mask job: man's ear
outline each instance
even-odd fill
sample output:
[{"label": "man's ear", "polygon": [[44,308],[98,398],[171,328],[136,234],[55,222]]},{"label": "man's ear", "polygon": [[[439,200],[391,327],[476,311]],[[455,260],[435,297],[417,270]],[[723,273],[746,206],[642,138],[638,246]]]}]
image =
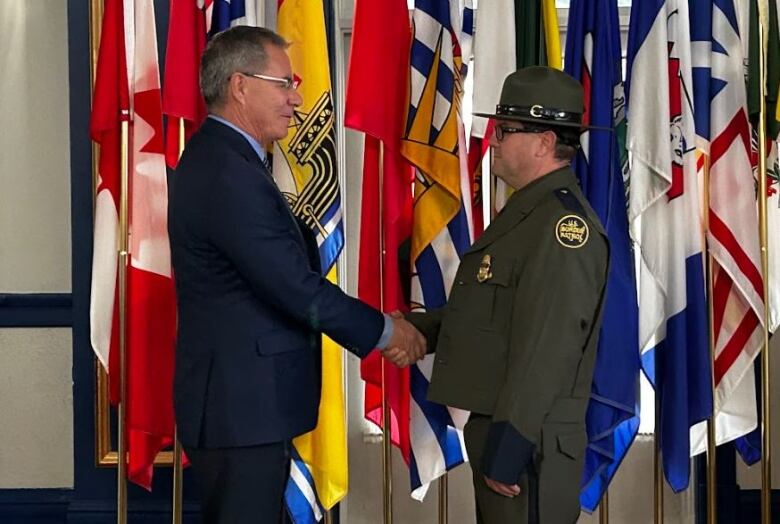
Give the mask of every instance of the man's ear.
[{"label": "man's ear", "polygon": [[247,80],[242,74],[235,72],[230,77],[228,83],[227,96],[229,100],[231,99],[236,101],[241,105],[245,104],[246,96],[246,90],[248,86]]},{"label": "man's ear", "polygon": [[554,131],[550,130],[541,133],[541,147],[539,152],[539,156],[546,156],[549,151],[554,151],[556,146],[557,140],[557,136]]}]

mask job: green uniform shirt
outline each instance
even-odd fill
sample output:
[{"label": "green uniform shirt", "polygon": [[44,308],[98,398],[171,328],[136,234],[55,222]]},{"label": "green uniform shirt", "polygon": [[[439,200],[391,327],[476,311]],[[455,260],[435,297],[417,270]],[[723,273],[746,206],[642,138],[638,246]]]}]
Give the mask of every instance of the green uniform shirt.
[{"label": "green uniform shirt", "polygon": [[[583,453],[587,443],[584,420],[589,397],[608,268],[609,249],[604,229],[582,194],[572,171],[567,167],[548,174],[514,193],[496,218],[462,258],[446,307],[436,311],[410,314],[408,318],[426,335],[430,349],[436,353],[428,397],[431,401],[490,416],[492,420],[482,460],[483,474],[507,484],[516,484],[531,464],[539,478],[539,505],[542,522],[558,522],[545,517],[547,499],[554,506],[556,495],[579,492]],[[577,496],[572,503],[579,507]]]}]

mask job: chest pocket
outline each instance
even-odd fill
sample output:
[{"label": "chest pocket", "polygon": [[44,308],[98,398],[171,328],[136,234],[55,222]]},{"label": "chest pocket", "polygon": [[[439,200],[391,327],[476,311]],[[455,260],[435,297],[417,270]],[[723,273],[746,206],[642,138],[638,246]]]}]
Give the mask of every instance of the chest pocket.
[{"label": "chest pocket", "polygon": [[449,302],[448,309],[457,320],[476,326],[497,329],[503,328],[511,313],[512,297],[511,283],[513,268],[512,260],[491,258],[489,268],[485,269],[483,256],[487,253],[482,253],[462,265],[454,283]]}]

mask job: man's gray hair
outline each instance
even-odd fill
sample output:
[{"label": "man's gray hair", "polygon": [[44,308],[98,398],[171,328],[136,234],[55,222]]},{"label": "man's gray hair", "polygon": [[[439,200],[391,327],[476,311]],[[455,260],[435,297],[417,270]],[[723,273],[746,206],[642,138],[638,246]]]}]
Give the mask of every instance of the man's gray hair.
[{"label": "man's gray hair", "polygon": [[210,40],[202,56],[200,66],[200,85],[208,110],[221,108],[227,102],[227,87],[231,76],[236,73],[262,73],[266,66],[268,55],[266,46],[271,45],[285,49],[290,45],[283,38],[272,30],[260,27],[236,26],[219,33]]}]

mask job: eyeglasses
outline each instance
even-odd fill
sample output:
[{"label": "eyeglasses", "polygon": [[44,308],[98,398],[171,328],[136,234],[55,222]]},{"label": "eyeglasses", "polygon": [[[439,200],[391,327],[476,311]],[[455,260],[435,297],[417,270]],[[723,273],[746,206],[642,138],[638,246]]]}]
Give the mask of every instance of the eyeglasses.
[{"label": "eyeglasses", "polygon": [[549,130],[549,129],[536,128],[530,127],[523,128],[506,126],[507,125],[496,125],[494,129],[495,129],[495,135],[497,140],[501,142],[506,134],[521,133],[535,133],[533,134],[543,133]]},{"label": "eyeglasses", "polygon": [[241,72],[242,75],[256,78],[271,82],[276,83],[282,86],[287,90],[296,90],[300,84],[300,80],[296,78],[282,77],[277,77],[260,74],[257,74]]}]

